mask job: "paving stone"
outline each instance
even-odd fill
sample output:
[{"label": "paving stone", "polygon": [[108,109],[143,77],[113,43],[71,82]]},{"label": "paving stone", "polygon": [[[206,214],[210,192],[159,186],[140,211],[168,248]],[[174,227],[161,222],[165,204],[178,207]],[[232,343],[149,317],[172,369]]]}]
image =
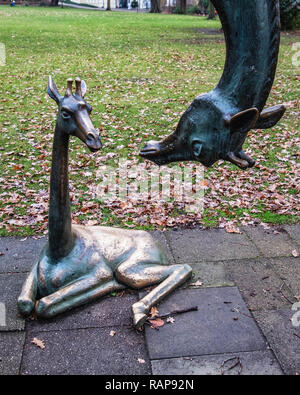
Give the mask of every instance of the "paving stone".
[{"label": "paving stone", "polygon": [[149,232],[156,241],[157,243],[161,248],[165,254],[170,264],[174,264],[175,262],[175,261],[169,246],[165,235],[165,232],[159,231],[153,231]]},{"label": "paving stone", "polygon": [[185,309],[194,306],[198,306],[198,310],[174,316],[175,320],[173,324],[167,323],[157,331],[146,325],[146,337],[150,358],[155,359],[169,358],[221,353],[264,350],[266,346],[265,341],[250,314],[236,287],[221,287],[219,288],[191,289],[182,289],[172,294],[158,306],[159,314],[167,314],[172,311]]},{"label": "paving stone", "polygon": [[278,274],[281,280],[284,281],[286,285],[292,289],[293,296],[300,296],[300,258],[288,257],[286,258],[274,258],[270,260],[270,262],[274,269]]},{"label": "paving stone", "polygon": [[0,335],[0,376],[7,375],[18,375],[19,373],[22,356],[23,349],[25,338],[25,332],[1,332]]},{"label": "paving stone", "polygon": [[231,234],[222,229],[203,230],[193,229],[192,230],[176,231],[170,231],[166,232],[167,241],[168,240],[176,262],[181,263],[198,263],[202,261],[218,261],[230,259],[240,259],[253,258],[258,256],[259,252],[255,246],[245,234]]},{"label": "paving stone", "polygon": [[17,299],[21,291],[22,286],[24,281],[26,277],[26,273],[16,273],[12,274],[0,274],[0,303],[5,306],[6,316],[6,326],[0,326],[0,331],[22,330],[25,326],[25,320],[18,314],[17,303]]},{"label": "paving stone", "polygon": [[42,249],[46,242],[47,238],[46,237],[35,239],[32,237],[27,237],[25,241],[24,238],[10,237],[0,237],[0,250],[4,255],[0,255],[0,273],[17,272],[27,272],[31,269],[39,255]]},{"label": "paving stone", "polygon": [[234,282],[230,280],[229,275],[225,268],[224,262],[200,262],[202,263],[190,264],[193,270],[193,277],[187,282],[185,286],[189,286],[194,283],[198,281],[202,282],[202,287],[212,287],[231,286],[235,286]]},{"label": "paving stone", "polygon": [[283,227],[288,233],[292,239],[296,241],[299,246],[300,244],[300,224],[295,224],[297,225],[284,225]]},{"label": "paving stone", "polygon": [[274,233],[274,229],[269,229],[265,230],[263,227],[259,226],[260,227],[246,227],[242,228],[248,235],[255,244],[261,253],[262,254],[267,257],[291,256],[293,250],[297,247],[294,242],[290,239],[289,235],[283,230],[276,230],[280,233]]},{"label": "paving stone", "polygon": [[[107,375],[128,375],[151,374],[151,368],[146,349],[143,335],[127,327],[110,327],[108,328],[98,328],[52,331],[46,332],[30,332],[27,337],[22,360],[21,370],[21,374],[48,375],[94,375],[98,374]],[[36,337],[44,342],[45,348],[41,349],[30,342]],[[116,332],[114,336],[109,335],[112,330]],[[140,363],[137,359],[142,359],[146,363]]]},{"label": "paving stone", "polygon": [[[297,312],[291,309],[287,310],[283,310],[259,312],[255,312],[254,316],[257,322],[267,339],[285,373],[291,375],[300,374],[300,325],[299,327],[300,320],[300,305]],[[298,327],[294,326],[291,321],[293,317]],[[296,314],[298,314],[296,318]]]},{"label": "paving stone", "polygon": [[132,304],[136,302],[138,298],[137,294],[129,295],[125,294],[125,296],[107,297],[86,305],[49,319],[43,319],[33,320],[27,319],[26,324],[26,329],[29,331],[49,331],[65,329],[70,329],[100,327],[119,326],[126,325],[128,326],[132,324],[132,317],[131,308]]},{"label": "paving stone", "polygon": [[[234,375],[238,375],[240,370],[240,375],[282,375],[283,373],[276,359],[270,350],[266,350],[264,351],[259,351],[239,353],[230,354],[208,355],[197,357],[176,358],[156,360],[151,361],[152,369],[154,375]],[[237,361],[240,361],[242,366],[238,365],[234,368],[230,369]]]},{"label": "paving stone", "polygon": [[230,279],[235,282],[248,306],[252,310],[277,309],[291,305],[289,301],[294,299],[289,289],[275,272],[269,260],[265,258],[260,259],[257,259],[241,261],[229,261],[225,262],[226,267],[229,274]]}]

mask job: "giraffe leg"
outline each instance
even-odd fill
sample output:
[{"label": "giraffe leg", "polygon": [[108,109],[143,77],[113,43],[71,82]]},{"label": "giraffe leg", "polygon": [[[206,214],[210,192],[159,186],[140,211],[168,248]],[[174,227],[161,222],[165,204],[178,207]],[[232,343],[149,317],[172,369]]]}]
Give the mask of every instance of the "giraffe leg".
[{"label": "giraffe leg", "polygon": [[126,262],[118,267],[116,274],[118,280],[132,288],[138,289],[157,284],[159,285],[139,301],[132,305],[133,321],[135,327],[141,327],[144,323],[151,308],[169,294],[176,288],[186,281],[192,275],[192,268],[188,265],[175,265],[167,266],[148,263]]},{"label": "giraffe leg", "polygon": [[33,267],[31,271],[25,281],[22,288],[20,296],[18,298],[18,308],[20,313],[24,315],[28,315],[33,311],[36,299],[37,293],[37,271],[38,263],[36,263]]},{"label": "giraffe leg", "polygon": [[95,276],[89,276],[87,277],[60,289],[54,293],[47,296],[39,300],[36,309],[37,316],[48,318],[56,315],[86,303],[90,302],[114,291],[126,288],[125,286],[117,282],[112,276],[109,278],[102,278],[100,282]]}]

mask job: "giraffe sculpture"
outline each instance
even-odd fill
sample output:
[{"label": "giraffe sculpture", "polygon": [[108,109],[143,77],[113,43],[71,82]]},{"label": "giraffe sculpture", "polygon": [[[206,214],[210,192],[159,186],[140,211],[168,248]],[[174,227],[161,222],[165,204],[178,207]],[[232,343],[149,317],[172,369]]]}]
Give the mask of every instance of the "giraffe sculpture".
[{"label": "giraffe sculpture", "polygon": [[285,113],[285,105],[277,105],[270,108],[264,109],[274,81],[278,57],[280,38],[279,0],[212,0],[221,20],[225,36],[227,52],[225,66],[221,79],[215,89],[208,93],[196,97],[180,119],[176,131],[161,141],[149,141],[139,154],[144,158],[150,160],[159,165],[175,162],[195,160],[207,167],[211,166],[220,159],[229,161],[244,170],[254,166],[255,161],[243,151],[243,145],[250,129],[265,129],[275,126]]},{"label": "giraffe sculpture", "polygon": [[165,256],[148,233],[144,231],[129,230],[98,226],[90,226],[71,225],[71,216],[68,179],[68,151],[70,136],[75,136],[82,140],[93,153],[101,148],[100,136],[90,120],[91,107],[84,99],[87,85],[77,77],[75,94],[72,93],[72,80],[68,79],[66,92],[63,98],[59,93],[54,81],[49,77],[48,94],[58,104],[58,112],[54,136],[50,185],[49,230],[48,241],[24,283],[18,302],[19,311],[25,316],[35,312],[38,316],[48,318],[116,291],[127,287],[139,289],[152,285],[159,284],[143,298],[132,306],[134,327],[141,327],[147,318],[149,310],[162,299],[191,276],[193,270],[187,265],[168,265]]}]

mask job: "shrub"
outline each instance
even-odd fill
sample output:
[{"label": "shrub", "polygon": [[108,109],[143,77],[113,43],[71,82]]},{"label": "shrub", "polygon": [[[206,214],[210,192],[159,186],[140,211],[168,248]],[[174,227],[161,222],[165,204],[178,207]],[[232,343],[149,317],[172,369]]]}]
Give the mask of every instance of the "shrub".
[{"label": "shrub", "polygon": [[280,6],[281,24],[281,28],[284,30],[290,30],[294,29],[299,28],[300,20],[299,13],[300,15],[300,0],[280,0]]},{"label": "shrub", "polygon": [[200,8],[196,5],[192,6],[191,6],[187,8],[187,13],[190,14],[200,14],[201,12]]}]

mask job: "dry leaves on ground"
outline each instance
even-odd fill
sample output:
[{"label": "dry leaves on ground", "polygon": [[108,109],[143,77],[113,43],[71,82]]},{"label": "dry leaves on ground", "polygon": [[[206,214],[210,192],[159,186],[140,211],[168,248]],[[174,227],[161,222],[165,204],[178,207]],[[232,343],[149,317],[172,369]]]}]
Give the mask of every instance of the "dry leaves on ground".
[{"label": "dry leaves on ground", "polygon": [[30,342],[33,344],[42,349],[45,349],[45,345],[44,341],[39,339],[35,337],[34,337],[32,341]]}]

